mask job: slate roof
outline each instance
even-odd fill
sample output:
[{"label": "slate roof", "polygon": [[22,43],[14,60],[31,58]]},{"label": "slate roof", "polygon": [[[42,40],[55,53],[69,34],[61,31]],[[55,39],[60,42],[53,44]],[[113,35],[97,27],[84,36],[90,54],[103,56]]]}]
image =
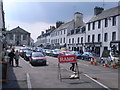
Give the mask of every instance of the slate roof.
[{"label": "slate roof", "polygon": [[105,10],[100,14],[94,16],[86,23],[92,22],[103,19],[109,17],[113,16],[120,15],[120,5],[116,7],[115,7]]},{"label": "slate roof", "polygon": [[72,24],[74,24],[74,20],[70,21],[66,23],[63,24],[59,27],[52,31],[57,31],[65,29]]},{"label": "slate roof", "polygon": [[15,28],[7,32],[10,33],[23,33],[30,34],[30,33],[26,31],[18,26],[18,27]]}]

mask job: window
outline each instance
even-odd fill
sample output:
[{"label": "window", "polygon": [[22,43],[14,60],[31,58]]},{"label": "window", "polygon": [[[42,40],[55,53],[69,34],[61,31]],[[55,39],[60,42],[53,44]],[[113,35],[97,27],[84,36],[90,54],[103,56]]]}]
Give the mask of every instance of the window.
[{"label": "window", "polygon": [[62,29],[61,31],[61,36],[62,34]]},{"label": "window", "polygon": [[59,40],[58,38],[58,42],[59,44]]},{"label": "window", "polygon": [[90,23],[88,23],[88,32],[90,29]]},{"label": "window", "polygon": [[104,41],[107,42],[108,38],[108,34],[106,32],[104,35]]},{"label": "window", "polygon": [[71,30],[71,35],[74,34],[74,30]]},{"label": "window", "polygon": [[88,35],[88,42],[90,42],[90,35]]},{"label": "window", "polygon": [[62,37],[60,42],[61,44],[62,42]]},{"label": "window", "polygon": [[81,37],[81,43],[83,43],[83,37]]},{"label": "window", "polygon": [[92,35],[92,41],[93,43],[95,39],[95,35]]},{"label": "window", "polygon": [[112,25],[115,26],[116,24],[116,16],[114,16],[112,21]]},{"label": "window", "polygon": [[115,41],[116,39],[116,32],[112,32],[112,41]]},{"label": "window", "polygon": [[64,39],[63,43],[65,43],[65,36]]},{"label": "window", "polygon": [[79,43],[79,36],[77,42]]},{"label": "window", "polygon": [[23,40],[26,40],[27,39],[27,35],[23,35]]},{"label": "window", "polygon": [[56,38],[56,42],[57,44],[57,40]]},{"label": "window", "polygon": [[65,33],[66,29],[65,31],[64,29],[64,35]]},{"label": "window", "polygon": [[72,38],[72,45],[74,42],[74,38]]},{"label": "window", "polygon": [[101,34],[98,34],[98,42],[102,41],[101,40]]},{"label": "window", "polygon": [[69,39],[69,45],[71,43],[71,39]]},{"label": "window", "polygon": [[92,28],[94,31],[95,27],[95,22],[93,22],[93,26]]},{"label": "window", "polygon": [[101,20],[99,20],[98,23],[98,28],[101,28]]},{"label": "window", "polygon": [[105,27],[108,27],[108,20],[109,19],[105,18]]}]

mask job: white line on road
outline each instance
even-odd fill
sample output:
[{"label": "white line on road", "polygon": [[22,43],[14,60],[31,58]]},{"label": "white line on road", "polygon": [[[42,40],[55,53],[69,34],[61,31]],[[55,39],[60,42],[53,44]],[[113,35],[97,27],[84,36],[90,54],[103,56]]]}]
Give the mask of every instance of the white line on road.
[{"label": "white line on road", "polygon": [[84,74],[85,76],[97,83],[103,87],[109,90],[111,90],[111,89],[99,82],[88,75],[86,74]]},{"label": "white line on road", "polygon": [[32,88],[30,78],[29,74],[27,72],[26,77],[27,75],[27,82],[28,90],[32,90]]}]

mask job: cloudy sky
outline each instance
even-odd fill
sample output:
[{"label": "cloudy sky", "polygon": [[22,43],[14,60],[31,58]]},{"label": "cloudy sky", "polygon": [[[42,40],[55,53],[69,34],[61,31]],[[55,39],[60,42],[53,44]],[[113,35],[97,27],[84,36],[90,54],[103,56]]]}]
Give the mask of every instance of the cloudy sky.
[{"label": "cloudy sky", "polygon": [[94,11],[93,10],[95,6],[104,7],[106,9],[108,9],[114,7],[118,5],[118,2],[87,2],[82,2],[79,0],[79,2],[73,2],[69,1],[63,2],[44,2],[38,1],[40,0],[33,2],[35,1],[29,1],[27,0],[25,3],[25,0],[20,2],[17,2],[13,0],[14,1],[8,2],[9,1],[4,1],[4,5],[5,19],[6,27],[9,31],[10,30],[19,26],[27,31],[31,33],[31,37],[36,41],[37,37],[41,34],[41,31],[43,31],[49,28],[51,24],[52,25],[55,25],[56,21],[62,21],[66,22],[71,20],[74,19],[74,14],[75,12],[79,12],[83,13],[84,21],[86,22],[94,15]]}]

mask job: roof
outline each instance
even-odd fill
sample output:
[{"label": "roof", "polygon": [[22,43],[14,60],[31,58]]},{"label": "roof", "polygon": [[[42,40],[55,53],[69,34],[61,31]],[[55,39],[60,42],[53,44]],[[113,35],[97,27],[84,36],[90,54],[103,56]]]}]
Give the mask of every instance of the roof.
[{"label": "roof", "polygon": [[57,31],[65,29],[69,26],[74,23],[74,20],[70,21],[66,23],[63,24],[59,27],[52,31]]},{"label": "roof", "polygon": [[115,7],[105,10],[101,13],[92,17],[87,23],[92,22],[103,19],[109,17],[113,16],[120,15],[120,6],[116,6],[118,7]]},{"label": "roof", "polygon": [[15,28],[9,31],[9,33],[23,33],[30,34],[30,33],[26,31],[18,26],[18,27]]}]

